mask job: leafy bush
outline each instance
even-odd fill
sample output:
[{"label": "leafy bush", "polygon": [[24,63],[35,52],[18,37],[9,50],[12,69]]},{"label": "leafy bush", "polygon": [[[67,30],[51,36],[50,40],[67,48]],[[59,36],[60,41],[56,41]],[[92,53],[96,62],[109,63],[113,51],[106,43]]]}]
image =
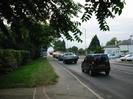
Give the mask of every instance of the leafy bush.
[{"label": "leafy bush", "polygon": [[0,49],[0,73],[5,73],[13,70],[26,63],[30,61],[30,52],[29,51],[21,50],[6,49]]}]

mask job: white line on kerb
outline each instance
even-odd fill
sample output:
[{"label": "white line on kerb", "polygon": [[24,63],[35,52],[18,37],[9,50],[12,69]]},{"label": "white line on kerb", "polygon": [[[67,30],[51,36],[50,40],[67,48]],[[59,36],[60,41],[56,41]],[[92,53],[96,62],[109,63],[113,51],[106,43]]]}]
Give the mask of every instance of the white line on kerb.
[{"label": "white line on kerb", "polygon": [[43,88],[43,92],[46,98],[49,99],[51,98],[47,95],[45,88],[44,86]]},{"label": "white line on kerb", "polygon": [[33,99],[35,99],[36,92],[36,88],[34,88],[33,95]]},{"label": "white line on kerb", "polygon": [[77,76],[76,76],[71,72],[67,69],[63,67],[63,69],[75,78],[80,84],[86,88],[92,93],[99,99],[104,99],[104,98],[95,92],[85,84],[80,80],[79,80]]}]

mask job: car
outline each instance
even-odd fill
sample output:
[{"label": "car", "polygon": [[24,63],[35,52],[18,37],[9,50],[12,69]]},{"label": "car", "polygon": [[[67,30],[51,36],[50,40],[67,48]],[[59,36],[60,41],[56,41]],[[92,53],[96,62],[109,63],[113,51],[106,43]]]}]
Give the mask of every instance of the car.
[{"label": "car", "polygon": [[125,56],[120,58],[121,61],[126,61],[127,56],[128,57],[131,57],[133,55],[130,54],[129,54],[125,55]]},{"label": "car", "polygon": [[112,60],[113,55],[111,54],[107,54],[110,60],[111,58]]},{"label": "car", "polygon": [[43,48],[41,48],[40,51],[40,55],[41,57],[45,57],[46,59],[47,55],[47,49]]},{"label": "car", "polygon": [[60,61],[63,61],[63,55],[65,54],[60,54],[58,57],[59,62]]},{"label": "car", "polygon": [[133,56],[130,56],[126,58],[126,61],[133,61]]},{"label": "car", "polygon": [[109,59],[114,59],[118,57],[120,57],[113,54],[108,54]]},{"label": "car", "polygon": [[47,51],[44,51],[43,53],[43,57],[45,57],[46,59],[47,55]]},{"label": "car", "polygon": [[91,76],[96,73],[101,72],[105,72],[106,75],[109,75],[111,68],[110,69],[110,64],[109,59],[107,54],[88,54],[84,59],[84,60],[81,65],[82,72],[85,72],[90,74]]},{"label": "car", "polygon": [[63,58],[63,63],[66,63],[64,64],[69,63],[75,63],[76,64],[79,58],[77,55],[71,52],[66,52],[68,53],[64,53]]},{"label": "car", "polygon": [[57,51],[55,52],[53,52],[53,57],[57,59],[58,59],[58,58],[61,53],[62,52]]}]

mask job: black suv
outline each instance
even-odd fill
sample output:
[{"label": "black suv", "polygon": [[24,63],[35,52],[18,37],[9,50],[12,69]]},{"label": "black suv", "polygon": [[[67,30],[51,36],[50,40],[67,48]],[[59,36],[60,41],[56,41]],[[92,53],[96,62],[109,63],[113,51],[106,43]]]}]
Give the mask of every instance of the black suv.
[{"label": "black suv", "polygon": [[81,65],[82,72],[87,72],[91,75],[92,75],[97,72],[105,72],[106,75],[109,75],[110,69],[110,65],[108,56],[105,54],[90,54],[88,55],[87,55]]}]

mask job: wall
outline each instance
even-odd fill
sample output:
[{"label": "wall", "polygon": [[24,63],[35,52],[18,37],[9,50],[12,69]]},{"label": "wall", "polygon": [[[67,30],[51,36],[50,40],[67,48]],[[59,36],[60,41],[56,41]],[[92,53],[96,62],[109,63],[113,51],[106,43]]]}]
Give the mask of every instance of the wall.
[{"label": "wall", "polygon": [[129,51],[125,54],[133,54],[133,45],[119,45],[120,49],[121,52],[125,51]]},{"label": "wall", "polygon": [[106,54],[110,54],[116,56],[120,56],[121,52],[120,54],[120,49],[118,48],[105,48],[104,51],[105,49],[104,53]]}]

